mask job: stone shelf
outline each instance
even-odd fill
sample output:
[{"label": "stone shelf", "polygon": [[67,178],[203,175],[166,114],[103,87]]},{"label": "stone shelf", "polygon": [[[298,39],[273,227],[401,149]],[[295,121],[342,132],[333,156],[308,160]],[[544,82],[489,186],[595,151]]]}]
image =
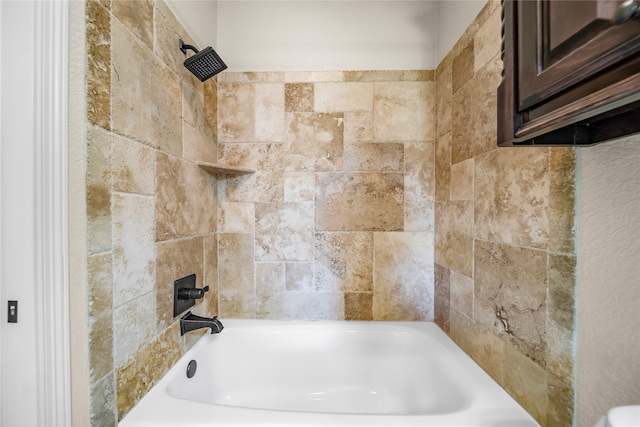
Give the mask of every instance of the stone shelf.
[{"label": "stone shelf", "polygon": [[198,165],[201,168],[211,174],[237,175],[247,174],[251,174],[255,172],[255,170],[225,165],[215,163],[199,162]]}]

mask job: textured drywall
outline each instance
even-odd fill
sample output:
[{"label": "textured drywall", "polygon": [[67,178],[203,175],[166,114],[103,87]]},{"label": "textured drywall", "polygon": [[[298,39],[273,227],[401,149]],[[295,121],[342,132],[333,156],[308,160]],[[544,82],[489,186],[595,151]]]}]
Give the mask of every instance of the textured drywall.
[{"label": "textured drywall", "polygon": [[624,139],[579,150],[578,193],[578,346],[577,399],[578,426],[592,426],[609,408],[620,405],[640,404],[640,302],[640,134]]}]

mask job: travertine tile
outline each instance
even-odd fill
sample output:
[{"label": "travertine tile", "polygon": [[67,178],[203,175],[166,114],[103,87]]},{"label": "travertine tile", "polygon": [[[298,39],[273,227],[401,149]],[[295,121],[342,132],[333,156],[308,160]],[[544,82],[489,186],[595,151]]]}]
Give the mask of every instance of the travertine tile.
[{"label": "travertine tile", "polygon": [[255,228],[255,205],[251,203],[234,202],[226,201],[224,203],[220,203],[218,207],[218,231],[227,233],[234,232],[242,232],[246,233],[253,232]]},{"label": "travertine tile", "polygon": [[[204,250],[202,237],[191,238],[158,242],[156,246],[156,274],[155,278],[156,288],[156,314],[159,330],[167,327],[175,320],[173,315],[174,285],[175,280],[191,275],[196,273],[196,287],[201,289],[204,285]],[[208,293],[204,298],[209,298]]]},{"label": "travertine tile", "polygon": [[90,421],[92,426],[111,427],[116,427],[116,402],[115,397],[116,393],[115,380],[115,375],[111,373],[98,381],[92,383],[89,396],[90,400]]},{"label": "travertine tile", "polygon": [[333,113],[351,111],[373,111],[373,83],[343,82],[338,83],[314,83],[314,111],[324,113]]},{"label": "travertine tile", "polygon": [[206,297],[206,306],[205,315],[211,317],[219,314],[218,301],[218,259],[217,236],[216,234],[207,234],[204,239],[204,286],[209,286],[210,289]]},{"label": "travertine tile", "polygon": [[451,66],[446,66],[439,75],[436,82],[436,108],[437,130],[437,135],[440,136],[447,134],[451,132],[452,96],[452,70]]},{"label": "travertine tile", "polygon": [[428,233],[398,233],[376,232],[374,236],[374,279],[373,318],[377,320],[421,320],[432,321],[434,316],[433,311],[434,292],[433,275],[434,256]]},{"label": "travertine tile", "polygon": [[477,240],[475,244],[474,259],[474,309],[475,317],[479,324],[511,343],[521,352],[544,367],[546,358],[546,296],[547,292],[546,253],[542,251]]},{"label": "travertine tile", "polygon": [[450,201],[451,161],[452,144],[451,133],[446,134],[438,137],[435,143],[435,183],[437,184],[435,187],[435,197],[437,201]]},{"label": "travertine tile", "polygon": [[86,80],[87,100],[87,122],[98,125],[105,129],[110,129],[111,106],[110,102],[111,90],[111,15],[107,9],[97,1],[86,1],[87,76]]},{"label": "travertine tile", "polygon": [[490,61],[500,54],[501,44],[501,16],[500,9],[496,9],[479,28],[474,38],[474,71],[477,72]]},{"label": "travertine tile", "polygon": [[256,99],[255,86],[247,83],[239,83],[235,84],[223,84],[218,86],[218,142],[253,142],[255,139],[255,105]]},{"label": "travertine tile", "polygon": [[496,58],[488,63],[484,68],[474,75],[472,79],[453,95],[452,110],[452,163],[456,163],[492,150],[497,149],[497,89],[501,81],[502,60]]},{"label": "travertine tile", "polygon": [[353,143],[344,145],[344,162],[343,169],[346,171],[351,171],[404,172],[404,148],[403,144],[393,143]]},{"label": "travertine tile", "polygon": [[149,195],[153,195],[155,183],[155,150],[147,146],[113,134],[112,158],[112,190],[117,191]]},{"label": "travertine tile", "polygon": [[283,308],[283,312],[280,318],[286,320],[294,319],[305,320],[344,320],[344,297],[342,293],[338,292],[285,292],[280,303]]},{"label": "travertine tile", "polygon": [[285,167],[287,171],[303,171],[307,170],[322,171],[341,170],[343,163],[343,116],[339,113],[330,114],[318,113],[287,113],[286,118],[287,123]]},{"label": "travertine tile", "polygon": [[284,170],[285,146],[280,143],[267,144],[263,143],[253,144],[227,144],[219,145],[219,160],[222,164],[247,168],[257,170],[253,174],[234,177],[228,177],[225,181],[225,192],[221,197],[229,201],[240,202],[273,202],[282,201],[284,197],[284,179],[282,174]]},{"label": "travertine tile", "polygon": [[112,260],[111,253],[105,253],[88,257],[89,309],[89,335],[90,377],[94,383],[113,370],[112,347],[112,301],[113,295],[112,272]]},{"label": "travertine tile", "polygon": [[510,345],[506,344],[504,351],[504,387],[539,423],[544,424],[546,421],[546,417],[548,404],[547,385],[547,374],[544,369]]},{"label": "travertine tile", "polygon": [[404,188],[404,231],[427,231],[433,233],[435,208],[434,200],[435,194],[434,142],[404,143],[405,165]]},{"label": "travertine tile", "polygon": [[112,250],[112,236],[111,179],[112,135],[99,127],[89,126],[87,132],[87,234],[88,254],[94,254]]},{"label": "travertine tile", "polygon": [[286,261],[309,262],[313,260],[313,233],[303,233],[264,234],[256,235],[256,242],[255,257],[256,261]]},{"label": "travertine tile", "polygon": [[256,204],[256,259],[264,261],[282,260],[293,261],[311,261],[313,254],[312,247],[308,247],[313,238],[313,202],[283,202],[281,203],[264,203]]},{"label": "travertine tile", "polygon": [[151,342],[153,338],[158,331],[156,327],[156,301],[155,292],[150,292],[118,307],[114,307],[113,320],[113,362],[115,367],[119,367],[141,347]]},{"label": "travertine tile", "polygon": [[[486,240],[540,248],[547,248],[549,221],[548,217],[549,195],[548,148],[531,148],[527,150],[497,150],[475,159],[475,232],[477,237]],[[503,185],[496,185],[496,183],[506,183]]]},{"label": "travertine tile", "polygon": [[572,425],[573,421],[574,405],[574,394],[573,387],[559,380],[552,375],[547,375],[547,386],[548,404],[546,416],[546,426],[567,426]]},{"label": "travertine tile", "polygon": [[281,262],[255,262],[256,278],[256,313],[255,317],[261,319],[282,319],[286,317],[286,311],[283,303],[283,299],[285,284],[285,264]]},{"label": "travertine tile", "polygon": [[344,320],[351,320],[366,321],[373,320],[373,293],[369,292],[348,292],[344,294]]},{"label": "travertine tile", "polygon": [[197,89],[188,83],[183,81],[181,85],[182,91],[182,107],[183,127],[185,123],[205,134],[210,137],[212,136],[206,126],[205,105],[204,92],[202,86],[198,86]]},{"label": "travertine tile", "polygon": [[117,410],[119,420],[156,384],[158,383],[167,370],[175,364],[183,354],[184,350],[180,341],[179,325],[177,322],[141,349],[130,359],[116,370]]},{"label": "travertine tile", "polygon": [[[119,21],[112,21],[112,69],[111,90],[112,128],[119,133],[178,155],[182,152],[181,137],[181,86],[177,76],[159,61],[150,50],[128,32]],[[156,90],[159,86],[163,90]]]},{"label": "travertine tile", "polygon": [[403,206],[404,179],[403,174],[395,173],[319,173],[316,178],[317,182],[316,191],[315,208],[316,212],[315,216],[316,230],[321,231],[397,231],[402,230],[404,217]]},{"label": "travertine tile", "polygon": [[184,123],[183,126],[183,158],[186,160],[190,160],[196,162],[204,162],[215,163],[217,160],[217,146],[216,142],[206,135],[202,133],[188,124]]},{"label": "travertine tile", "polygon": [[153,49],[153,6],[149,0],[111,0],[111,10],[114,16],[119,20],[150,49]]},{"label": "travertine tile", "polygon": [[575,225],[574,221],[576,214],[576,154],[574,148],[566,147],[555,147],[549,149],[549,159],[550,163],[549,174],[549,250],[558,253],[571,254],[575,253]]},{"label": "travertine tile", "polygon": [[285,96],[283,83],[263,83],[255,85],[255,141],[260,142],[282,142],[284,139],[284,126]]},{"label": "travertine tile", "polygon": [[285,287],[287,291],[314,291],[319,290],[314,285],[314,262],[285,262]]},{"label": "travertine tile", "polygon": [[202,84],[204,95],[204,120],[202,132],[206,135],[212,138],[213,141],[218,142],[218,132],[217,125],[218,121],[217,117],[218,113],[218,91],[217,76],[210,79]]},{"label": "travertine tile", "polygon": [[315,276],[315,289],[322,291],[364,292],[373,291],[373,233],[315,233],[315,263],[316,267]]},{"label": "travertine tile", "polygon": [[548,258],[549,268],[548,276],[549,280],[548,302],[549,320],[553,321],[556,325],[571,331],[575,329],[575,308],[576,258],[573,256],[566,256],[550,254]]},{"label": "travertine tile", "polygon": [[474,294],[474,283],[472,278],[463,275],[457,272],[453,271],[450,278],[450,296],[451,300],[450,302],[451,306],[471,319],[473,318]]},{"label": "travertine tile", "polygon": [[114,308],[120,306],[154,290],[154,283],[156,264],[154,217],[154,198],[151,196],[121,193],[115,193],[112,198],[113,226],[113,301]]},{"label": "travertine tile", "polygon": [[162,61],[179,77],[180,81],[194,88],[202,84],[183,64],[186,57],[179,48],[179,39],[183,40],[185,44],[197,45],[178,21],[163,1],[156,1],[154,4],[156,8],[156,13],[154,13],[155,31],[154,52],[158,57]]},{"label": "travertine tile", "polygon": [[473,276],[473,229],[474,225],[473,218],[473,202],[460,201],[458,202],[436,202],[435,221],[436,225],[434,238],[435,244],[435,257],[438,264],[460,273],[469,277]]},{"label": "travertine tile", "polygon": [[449,333],[450,327],[450,270],[447,268],[435,263],[434,268],[434,322],[445,332]]},{"label": "travertine tile", "polygon": [[303,82],[340,82],[344,81],[344,71],[314,71],[310,72],[304,71],[288,71],[284,73],[284,81],[288,83]]},{"label": "travertine tile", "polygon": [[156,211],[155,215],[156,227],[156,240],[159,241],[205,233],[215,231],[217,203],[216,198],[216,179],[192,163],[158,152],[157,156],[156,199]]},{"label": "travertine tile", "polygon": [[452,65],[452,92],[455,93],[467,83],[474,76],[474,43],[472,38],[471,40],[462,50],[457,56],[453,58]]},{"label": "travertine tile", "polygon": [[256,314],[256,289],[254,267],[254,239],[253,234],[245,233],[220,233],[218,237],[219,293],[219,311],[221,317],[240,318],[254,318]]},{"label": "travertine tile", "polygon": [[435,82],[383,82],[374,84],[374,141],[378,142],[405,141],[418,141],[433,140],[435,136]]},{"label": "travertine tile", "polygon": [[313,201],[315,194],[315,174],[312,172],[286,172],[284,175],[284,201],[292,202],[301,201]]},{"label": "travertine tile", "polygon": [[474,200],[474,159],[469,159],[451,166],[451,175],[450,200]]},{"label": "travertine tile", "polygon": [[344,113],[344,142],[370,142],[374,140],[373,131],[373,111],[349,111]]},{"label": "travertine tile", "polygon": [[314,104],[314,85],[311,83],[285,83],[285,112],[312,112]]}]

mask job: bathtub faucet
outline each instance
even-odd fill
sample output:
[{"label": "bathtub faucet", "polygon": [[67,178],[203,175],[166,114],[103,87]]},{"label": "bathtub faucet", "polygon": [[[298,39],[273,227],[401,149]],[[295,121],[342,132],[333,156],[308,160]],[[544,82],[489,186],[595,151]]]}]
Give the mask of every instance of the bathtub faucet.
[{"label": "bathtub faucet", "polygon": [[199,316],[192,314],[190,310],[187,314],[180,319],[180,325],[181,335],[191,331],[203,328],[211,328],[211,334],[220,333],[224,327],[221,322],[217,319],[217,315],[212,318],[207,318]]}]

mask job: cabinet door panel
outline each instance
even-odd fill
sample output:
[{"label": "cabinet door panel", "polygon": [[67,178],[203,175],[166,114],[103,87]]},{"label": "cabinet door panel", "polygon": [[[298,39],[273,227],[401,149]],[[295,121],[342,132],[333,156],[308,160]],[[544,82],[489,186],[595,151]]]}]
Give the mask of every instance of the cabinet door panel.
[{"label": "cabinet door panel", "polygon": [[640,51],[640,20],[633,19],[621,25],[613,25],[610,20],[622,1],[614,0],[561,1],[557,0],[519,0],[518,5],[518,47],[520,54],[518,59],[519,89],[519,109],[524,110],[549,99],[612,66]]}]

